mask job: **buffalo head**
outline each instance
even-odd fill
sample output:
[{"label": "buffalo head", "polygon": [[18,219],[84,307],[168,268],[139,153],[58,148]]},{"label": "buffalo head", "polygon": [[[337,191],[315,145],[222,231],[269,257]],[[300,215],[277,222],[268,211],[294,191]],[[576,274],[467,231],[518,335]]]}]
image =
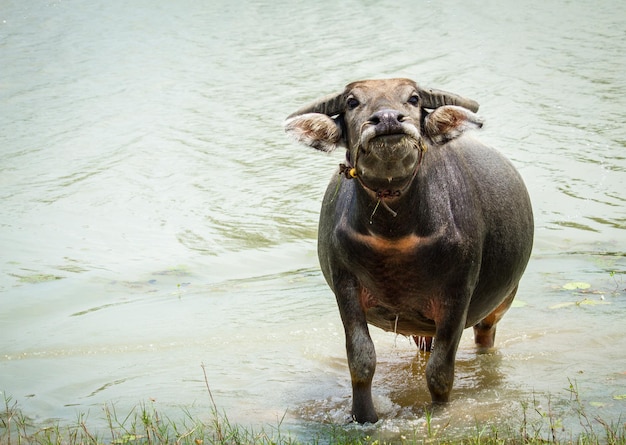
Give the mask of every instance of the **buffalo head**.
[{"label": "buffalo head", "polygon": [[482,126],[482,121],[473,113],[480,107],[476,102],[445,91],[420,88],[413,80],[401,79],[367,80],[350,83],[342,92],[326,96],[302,108],[289,116],[285,123],[285,130],[300,142],[323,151],[331,151],[339,145],[347,148],[347,162],[350,175],[359,179],[364,187],[388,200],[398,196],[411,182],[415,175],[427,146],[445,143],[457,137],[467,129]]}]

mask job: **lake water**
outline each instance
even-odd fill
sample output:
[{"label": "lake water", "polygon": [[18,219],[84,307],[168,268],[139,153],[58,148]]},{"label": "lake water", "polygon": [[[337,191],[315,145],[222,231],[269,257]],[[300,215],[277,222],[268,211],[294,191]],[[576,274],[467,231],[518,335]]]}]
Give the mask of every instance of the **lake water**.
[{"label": "lake water", "polygon": [[[399,3],[360,1],[110,1],[4,1],[0,3],[0,389],[38,423],[54,418],[71,424],[84,411],[96,422],[103,420],[103,404],[113,404],[121,413],[145,402],[174,418],[185,408],[208,418],[210,407],[202,365],[216,402],[232,421],[258,427],[283,421],[283,427],[305,438],[326,423],[347,421],[351,396],[342,329],[334,298],[321,277],[316,256],[317,217],[323,192],[343,153],[327,155],[294,144],[284,136],[280,122],[303,104],[361,78],[403,76],[478,100],[486,124],[479,137],[512,158],[527,183],[536,213],[535,249],[515,304],[499,326],[496,353],[476,355],[470,331],[465,332],[458,354],[457,376],[450,406],[436,420],[453,428],[474,430],[476,421],[497,424],[520,411],[520,401],[536,400],[574,429],[580,420],[566,407],[574,384],[584,408],[606,420],[623,421],[626,410],[626,144],[626,2],[489,1],[476,5],[458,0]],[[379,360],[373,391],[382,420],[375,428],[391,434],[421,430],[430,398],[423,377],[425,360],[407,339],[372,329]]]}]

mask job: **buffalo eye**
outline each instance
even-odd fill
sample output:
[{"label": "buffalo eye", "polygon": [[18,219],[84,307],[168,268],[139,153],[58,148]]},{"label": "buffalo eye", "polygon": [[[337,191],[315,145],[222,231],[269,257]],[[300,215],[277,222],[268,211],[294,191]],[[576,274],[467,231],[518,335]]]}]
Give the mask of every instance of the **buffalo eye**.
[{"label": "buffalo eye", "polygon": [[356,98],[352,97],[351,97],[347,99],[346,104],[348,108],[348,109],[352,110],[359,106],[360,104],[360,103]]},{"label": "buffalo eye", "polygon": [[414,94],[415,95],[410,96],[408,100],[406,101],[410,104],[414,106],[417,106],[419,102],[420,99],[418,95]]}]

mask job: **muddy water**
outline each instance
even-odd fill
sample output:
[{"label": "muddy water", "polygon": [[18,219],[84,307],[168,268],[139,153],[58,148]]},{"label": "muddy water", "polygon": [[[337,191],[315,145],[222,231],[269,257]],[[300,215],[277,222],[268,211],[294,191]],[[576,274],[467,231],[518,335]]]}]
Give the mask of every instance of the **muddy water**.
[{"label": "muddy water", "polygon": [[[590,2],[489,2],[478,8],[461,1],[421,2],[409,10],[374,2],[246,2],[150,1],[90,3],[71,1],[4,2],[0,7],[0,388],[36,420],[75,421],[77,412],[88,412],[97,423],[107,402],[122,412],[145,402],[175,417],[182,407],[204,416],[210,407],[201,364],[217,403],[235,421],[250,425],[282,424],[301,435],[315,434],[319,425],[347,420],[351,398],[341,328],[334,300],[319,272],[315,252],[317,214],[323,190],[342,154],[324,155],[289,143],[279,126],[285,115],[309,100],[359,78],[401,76],[478,99],[486,125],[480,137],[511,157],[527,182],[535,208],[537,232],[534,253],[514,307],[500,325],[495,353],[477,356],[467,331],[459,349],[454,401],[436,420],[449,428],[475,428],[476,421],[501,423],[521,410],[520,401],[536,400],[570,426],[580,421],[568,408],[574,384],[585,408],[610,421],[626,412],[626,332],[623,319],[626,308],[626,201],[624,21],[626,4]],[[390,434],[421,430],[429,397],[423,378],[425,360],[407,339],[373,329],[379,359],[374,394],[382,419],[377,428]]]}]

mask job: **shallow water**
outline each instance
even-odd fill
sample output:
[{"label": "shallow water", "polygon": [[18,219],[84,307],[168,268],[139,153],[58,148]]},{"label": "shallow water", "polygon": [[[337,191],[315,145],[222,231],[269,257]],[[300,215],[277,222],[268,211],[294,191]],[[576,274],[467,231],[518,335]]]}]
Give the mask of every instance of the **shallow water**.
[{"label": "shallow water", "polygon": [[[618,419],[626,410],[626,332],[623,327],[626,285],[626,148],[625,3],[600,6],[595,2],[487,2],[480,9],[460,1],[421,2],[411,12],[379,2],[171,2],[145,1],[94,4],[75,1],[3,2],[0,6],[0,302],[0,389],[37,420],[74,421],[77,412],[90,411],[97,422],[104,403],[112,403],[122,411],[145,402],[174,415],[184,406],[205,416],[210,407],[201,364],[217,403],[233,421],[257,426],[280,421],[301,436],[315,433],[320,425],[348,419],[350,390],[341,326],[334,299],[320,275],[315,252],[317,217],[323,191],[342,154],[324,155],[292,144],[281,131],[282,119],[304,103],[359,78],[402,76],[477,99],[487,124],[478,136],[510,156],[528,184],[535,210],[536,238],[533,256],[512,309],[499,326],[496,352],[477,356],[468,330],[459,350],[453,403],[436,419],[450,428],[475,428],[475,420],[502,422],[527,399],[569,401],[572,381],[577,385],[584,406],[606,419]],[[374,388],[377,408],[384,420],[376,427],[391,434],[422,429],[429,398],[423,377],[425,361],[407,339],[372,329],[379,360]],[[563,289],[570,282],[588,282],[588,289]],[[579,420],[564,411],[565,423]]]}]

